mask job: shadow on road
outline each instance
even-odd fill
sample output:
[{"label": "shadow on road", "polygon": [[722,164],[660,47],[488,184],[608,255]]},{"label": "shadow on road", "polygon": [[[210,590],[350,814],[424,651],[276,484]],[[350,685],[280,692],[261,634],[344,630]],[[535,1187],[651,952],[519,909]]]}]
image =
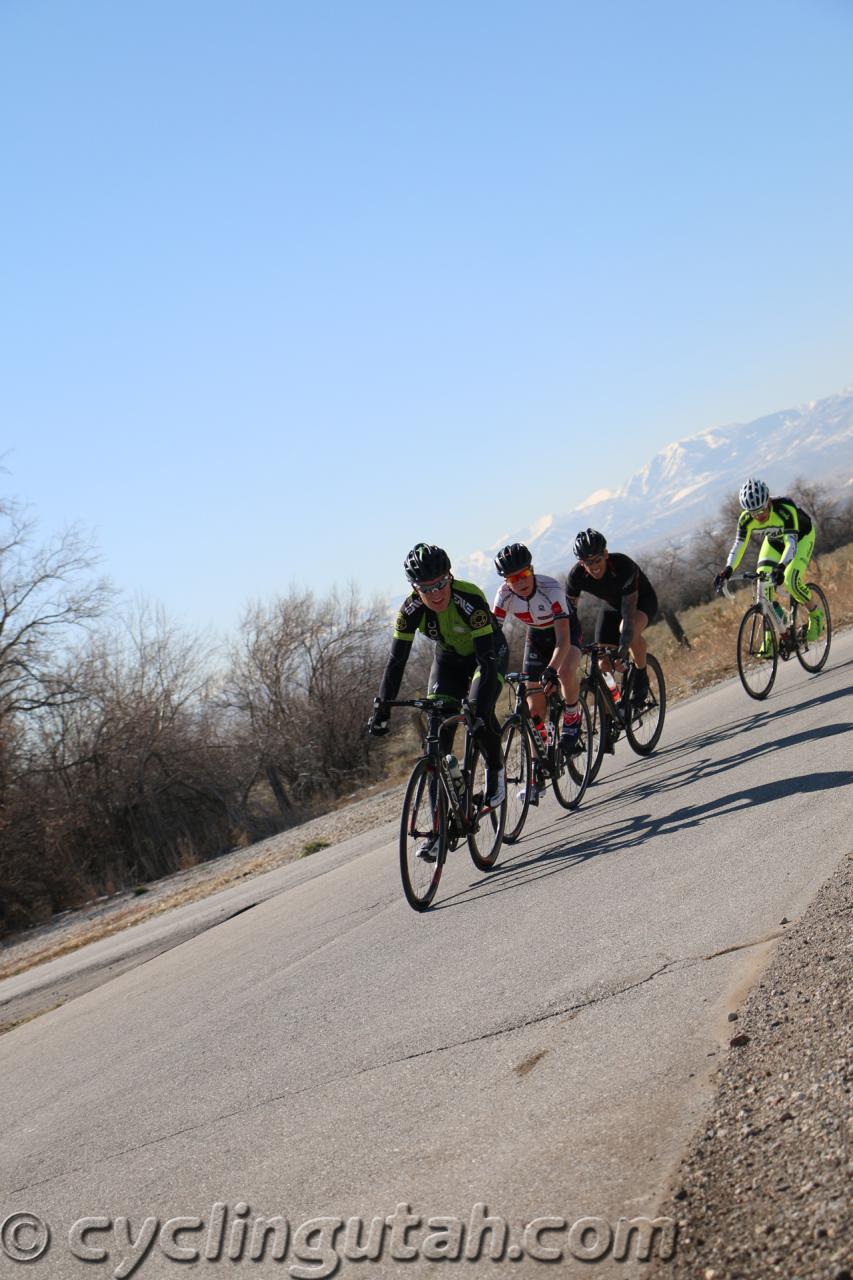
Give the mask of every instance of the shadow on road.
[{"label": "shadow on road", "polygon": [[[694,805],[687,805],[657,818],[647,813],[616,817],[617,813],[701,780],[725,774],[756,760],[774,758],[789,748],[849,734],[853,725],[845,720],[776,737],[786,718],[817,707],[826,707],[853,694],[853,684],[789,704],[755,707],[735,720],[726,721],[672,743],[647,758],[637,758],[590,789],[577,816],[555,813],[553,821],[530,837],[523,837],[524,847],[504,847],[497,866],[484,878],[449,896],[432,908],[435,912],[509,889],[526,881],[566,870],[588,859],[635,848],[658,836],[691,830],[716,817],[725,816],[795,794],[813,794],[851,785],[853,772],[845,770],[812,773],[794,777],[783,776]],[[735,740],[741,748],[721,759],[714,759],[708,752]],[[603,819],[591,828],[587,824],[580,838],[571,839],[579,821]],[[770,732],[769,740],[755,743],[754,732]],[[782,761],[773,771],[784,776]],[[669,772],[679,761],[684,763],[674,772]],[[853,659],[842,665],[853,666]]]},{"label": "shadow on road", "polygon": [[571,845],[552,846],[556,834],[566,832],[566,825],[558,820],[549,827],[536,833],[535,842],[538,847],[504,855],[486,879],[473,882],[468,888],[448,897],[431,909],[438,911],[469,903],[474,898],[490,896],[521,884],[566,870],[589,859],[636,848],[660,835],[670,835],[696,829],[710,819],[727,816],[796,794],[807,795],[830,791],[853,783],[853,771],[821,772],[777,779],[723,795],[702,804],[688,805],[656,818],[648,814],[635,814],[627,820],[602,825]]}]

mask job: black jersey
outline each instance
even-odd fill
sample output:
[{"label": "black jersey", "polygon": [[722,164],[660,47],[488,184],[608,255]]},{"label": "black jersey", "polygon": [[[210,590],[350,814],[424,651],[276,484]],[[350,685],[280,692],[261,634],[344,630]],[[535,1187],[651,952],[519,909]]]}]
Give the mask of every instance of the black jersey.
[{"label": "black jersey", "polygon": [[585,592],[605,602],[615,609],[621,610],[624,598],[637,591],[640,596],[654,593],[647,577],[636,563],[627,555],[619,553],[609,553],[604,574],[599,580],[595,579],[580,562],[576,563],[568,575],[566,592],[568,599],[573,600]]}]

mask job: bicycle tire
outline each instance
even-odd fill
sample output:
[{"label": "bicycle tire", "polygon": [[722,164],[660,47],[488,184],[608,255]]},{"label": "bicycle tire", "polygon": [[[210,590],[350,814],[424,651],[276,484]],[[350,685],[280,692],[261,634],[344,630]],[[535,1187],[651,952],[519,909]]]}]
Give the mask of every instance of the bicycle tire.
[{"label": "bicycle tire", "polygon": [[[506,844],[514,844],[520,837],[530,808],[530,790],[532,782],[532,760],[530,742],[523,722],[512,717],[502,725],[501,740],[505,763],[507,795],[505,829],[503,839]],[[522,800],[517,799],[520,791]]]},{"label": "bicycle tire", "polygon": [[506,794],[500,808],[477,815],[481,800],[485,795],[485,762],[478,748],[474,747],[471,752],[467,778],[466,817],[468,824],[467,841],[470,855],[477,870],[487,871],[495,865],[502,845],[506,819],[507,805]]},{"label": "bicycle tire", "polygon": [[581,750],[577,755],[565,756],[557,740],[553,743],[549,756],[553,765],[551,775],[553,792],[560,806],[568,810],[575,810],[580,804],[591,779],[593,746],[590,715],[585,701],[581,699],[579,703],[581,722],[578,740]]},{"label": "bicycle tire", "polygon": [[749,696],[756,700],[762,700],[768,696],[774,684],[778,668],[778,643],[775,630],[765,616],[761,605],[755,604],[745,612],[740,624],[737,640],[737,665],[742,686]]},{"label": "bicycle tire", "polygon": [[[663,728],[666,706],[666,691],[663,673],[658,661],[651,653],[647,653],[646,668],[649,681],[649,696],[645,699],[642,709],[634,706],[632,687],[636,669],[632,666],[632,677],[629,683],[625,725],[626,736],[633,750],[639,755],[649,755],[655,748],[660,738]],[[654,717],[655,707],[659,714]]]},{"label": "bicycle tire", "polygon": [[[806,587],[819,598],[824,612],[825,630],[817,642],[812,642],[816,650],[810,649],[808,641],[800,633],[802,626],[799,620],[800,611],[808,617],[808,610],[794,602],[792,621],[792,627],[795,640],[797,658],[804,669],[811,674],[816,674],[822,670],[828,659],[832,635],[831,618],[827,598],[822,589],[816,583],[808,582]],[[806,659],[806,654],[815,654],[817,661]],[[823,642],[822,650],[816,648]]]},{"label": "bicycle tire", "polygon": [[609,731],[609,720],[600,690],[586,678],[581,687],[581,698],[586,704],[590,719],[592,744],[592,760],[590,769],[589,784],[595,780],[602,765],[606,749],[607,735]]},{"label": "bicycle tire", "polygon": [[[426,911],[433,900],[440,880],[447,853],[447,825],[446,796],[437,776],[435,761],[424,757],[417,762],[413,770],[404,796],[400,832],[400,868],[404,893],[410,906],[418,912]],[[431,863],[417,857],[417,847],[432,834],[438,837],[435,862]]]}]

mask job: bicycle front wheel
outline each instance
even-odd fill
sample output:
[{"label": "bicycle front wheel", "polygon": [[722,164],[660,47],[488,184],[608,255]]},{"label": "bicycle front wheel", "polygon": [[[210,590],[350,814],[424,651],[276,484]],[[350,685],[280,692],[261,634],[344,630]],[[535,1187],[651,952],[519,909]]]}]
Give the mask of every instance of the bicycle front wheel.
[{"label": "bicycle front wheel", "polygon": [[595,780],[601,767],[607,746],[607,737],[609,730],[608,718],[601,693],[589,680],[584,680],[581,689],[581,701],[585,703],[589,717],[592,748],[592,756],[589,777],[589,783]]},{"label": "bicycle front wheel", "polygon": [[576,752],[568,757],[564,754],[557,740],[552,747],[552,782],[554,794],[562,808],[571,810],[576,809],[582,800],[590,780],[593,758],[593,740],[591,722],[588,706],[584,700],[580,699],[578,704],[581,716],[581,721]]},{"label": "bicycle front wheel", "polygon": [[636,674],[636,667],[632,671],[632,678],[629,683],[625,727],[627,739],[635,752],[642,755],[648,755],[654,750],[660,738],[664,722],[666,703],[665,682],[660,664],[652,654],[647,653],[646,666],[648,681],[648,692],[642,700],[634,701],[633,684]]},{"label": "bicycle front wheel", "polygon": [[501,739],[505,762],[507,795],[506,806],[506,819],[503,840],[509,844],[515,843],[520,837],[528,814],[532,779],[531,747],[523,723],[509,718],[502,727]]},{"label": "bicycle front wheel", "polygon": [[828,658],[831,641],[832,629],[830,613],[827,599],[822,589],[813,582],[805,585],[817,599],[824,616],[823,630],[820,635],[810,640],[808,639],[809,623],[809,611],[804,607],[794,602],[792,624],[796,645],[797,658],[805,670],[815,675],[824,667]]},{"label": "bicycle front wheel", "polygon": [[475,747],[471,756],[471,766],[468,774],[467,817],[469,826],[467,840],[472,861],[479,870],[487,870],[495,865],[503,840],[507,813],[506,795],[499,808],[480,813],[486,793],[486,779],[485,760]]},{"label": "bicycle front wheel", "polygon": [[404,798],[400,832],[400,865],[403,888],[408,903],[414,910],[422,912],[428,909],[436,893],[445,861],[447,848],[447,825],[446,798],[439,779],[435,762],[425,757],[416,764],[409,781]]},{"label": "bicycle front wheel", "polygon": [[757,700],[766,699],[772,688],[778,668],[778,645],[775,631],[766,617],[760,605],[755,604],[746,611],[740,625],[737,642],[737,664],[742,685],[749,696]]}]

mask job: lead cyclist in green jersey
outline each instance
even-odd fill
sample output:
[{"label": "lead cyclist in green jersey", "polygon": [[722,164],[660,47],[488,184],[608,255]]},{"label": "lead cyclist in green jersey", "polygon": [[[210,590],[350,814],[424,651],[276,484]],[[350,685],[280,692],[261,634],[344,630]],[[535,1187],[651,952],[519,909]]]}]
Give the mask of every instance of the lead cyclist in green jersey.
[{"label": "lead cyclist in green jersey", "polygon": [[[419,631],[435,642],[436,650],[429,678],[429,696],[448,697],[461,701],[467,694],[475,715],[483,722],[476,736],[486,762],[486,808],[499,808],[505,798],[505,775],[499,728],[494,709],[508,661],[508,644],[479,586],[453,578],[449,557],[442,548],[419,542],[404,560],[404,571],[414,590],[404,601],[397,616],[390,652],[369,729],[376,736],[386,733],[389,714],[387,703],[397,696],[415,636]],[[442,751],[451,751],[453,729],[449,741],[442,741]]]},{"label": "lead cyclist in green jersey", "polygon": [[814,549],[816,530],[810,516],[788,497],[771,498],[767,483],[750,477],[740,489],[739,499],[742,510],[738,521],[735,540],[729,553],[726,565],[714,580],[715,589],[720,593],[723,585],[740,563],[753,532],[760,531],[764,534],[757,565],[758,571],[766,573],[776,586],[784,585],[793,600],[808,610],[808,630],[806,639],[810,641],[820,638],[825,626],[824,614],[818,599],[813,599],[805,581],[805,575]]}]

